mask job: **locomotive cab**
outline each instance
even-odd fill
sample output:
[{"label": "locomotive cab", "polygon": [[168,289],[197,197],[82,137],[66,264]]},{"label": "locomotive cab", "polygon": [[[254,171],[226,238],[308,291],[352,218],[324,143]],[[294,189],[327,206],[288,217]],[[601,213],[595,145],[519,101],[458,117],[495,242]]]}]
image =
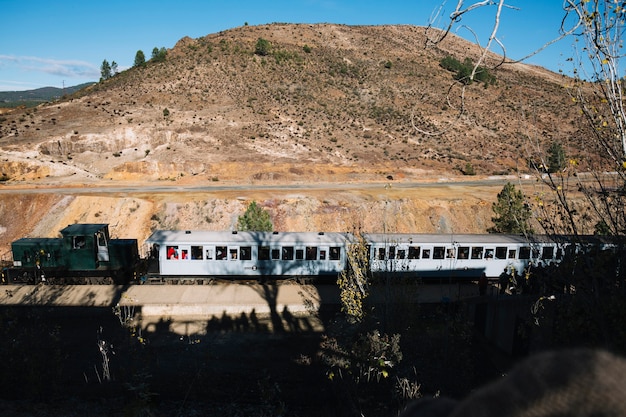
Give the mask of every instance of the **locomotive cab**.
[{"label": "locomotive cab", "polygon": [[71,270],[93,270],[107,266],[110,260],[109,246],[110,238],[107,224],[72,224],[61,230],[63,245],[68,258],[67,266]]}]

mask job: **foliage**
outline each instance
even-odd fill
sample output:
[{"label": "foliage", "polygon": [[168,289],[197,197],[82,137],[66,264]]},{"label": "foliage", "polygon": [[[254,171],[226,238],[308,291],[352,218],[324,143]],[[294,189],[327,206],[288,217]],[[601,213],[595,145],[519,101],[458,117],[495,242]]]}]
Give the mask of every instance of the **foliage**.
[{"label": "foliage", "polygon": [[467,85],[471,84],[474,80],[487,84],[491,84],[495,83],[495,76],[492,75],[487,68],[480,66],[475,66],[472,60],[468,58],[462,63],[457,59],[449,55],[440,60],[440,66],[447,70],[455,73],[454,78],[464,84]]},{"label": "foliage", "polygon": [[467,162],[464,169],[462,169],[463,176],[464,175],[468,176],[472,176],[476,175],[475,169],[473,165],[469,162]]},{"label": "foliage", "polygon": [[548,172],[553,173],[559,172],[566,167],[566,159],[565,152],[561,144],[557,142],[553,142],[548,150],[548,160],[547,162]]},{"label": "foliage", "polygon": [[167,108],[166,107],[163,111],[163,115],[165,118],[169,117],[170,113],[169,109]]},{"label": "foliage", "polygon": [[342,310],[348,318],[348,322],[355,323],[362,321],[365,316],[364,302],[368,295],[371,279],[369,265],[369,248],[365,239],[362,235],[357,234],[356,241],[348,246],[347,255],[348,268],[344,269],[339,276],[337,282],[340,289],[341,305]]},{"label": "foliage", "polygon": [[364,332],[358,327],[339,329],[334,337],[325,336],[322,342],[321,360],[328,367],[327,376],[332,380],[336,378],[345,379],[350,379],[357,384],[364,382],[377,382],[389,377],[391,372],[402,360],[403,355],[400,349],[400,334],[391,335],[381,334],[376,330]]},{"label": "foliage", "polygon": [[163,62],[166,60],[167,50],[163,47],[160,48],[154,47],[152,51],[152,55],[151,60],[154,62]]},{"label": "foliage", "polygon": [[273,226],[269,212],[268,212],[256,203],[256,201],[252,201],[248,206],[245,213],[241,216],[239,216],[237,229],[241,231],[273,231]]},{"label": "foliage", "polygon": [[101,65],[100,69],[101,77],[101,81],[106,80],[112,77],[112,70],[111,66],[108,61],[104,59]]},{"label": "foliage", "polygon": [[265,39],[261,38],[258,38],[258,39],[255,46],[255,53],[256,55],[265,56],[269,54],[271,49],[271,45],[269,41]]},{"label": "foliage", "polygon": [[515,189],[514,185],[508,182],[497,196],[497,201],[493,203],[492,208],[495,215],[492,219],[494,226],[488,229],[489,233],[533,234],[533,232],[529,224],[532,213],[527,203],[526,203],[522,192]]},{"label": "foliage", "polygon": [[145,63],[146,61],[144,52],[142,50],[138,50],[136,53],[133,66],[136,67],[141,67],[145,66]]}]

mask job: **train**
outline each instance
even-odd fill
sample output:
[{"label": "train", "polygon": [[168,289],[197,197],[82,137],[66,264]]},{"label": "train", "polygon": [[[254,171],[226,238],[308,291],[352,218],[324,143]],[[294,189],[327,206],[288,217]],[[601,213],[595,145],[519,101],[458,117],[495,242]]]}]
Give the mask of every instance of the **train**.
[{"label": "train", "polygon": [[[373,277],[404,277],[421,280],[471,280],[481,278],[496,279],[504,273],[521,275],[527,268],[555,265],[561,262],[568,252],[580,251],[582,247],[563,235],[559,237],[486,234],[366,233],[360,234],[333,232],[283,232],[164,230],[154,231],[145,241],[145,256],[140,256],[137,239],[111,239],[108,224],[72,224],[60,231],[61,238],[22,238],[12,243],[13,264],[2,269],[2,283],[105,284],[155,283],[205,283],[217,279],[237,280],[320,279],[333,280],[350,266],[348,253],[359,244],[369,272]],[[601,237],[585,237],[585,245],[603,249],[610,247]]]},{"label": "train", "polygon": [[135,278],[140,260],[137,239],[114,239],[110,237],[108,224],[72,224],[60,230],[61,238],[45,238],[39,237],[19,239],[11,243],[13,265],[2,269],[2,283],[34,283],[45,282],[63,284],[122,284],[130,282]]}]

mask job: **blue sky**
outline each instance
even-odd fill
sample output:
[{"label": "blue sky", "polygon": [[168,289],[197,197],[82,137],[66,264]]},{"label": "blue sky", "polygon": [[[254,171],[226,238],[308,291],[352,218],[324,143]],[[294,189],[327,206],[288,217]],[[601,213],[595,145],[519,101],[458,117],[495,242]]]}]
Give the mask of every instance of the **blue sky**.
[{"label": "blue sky", "polygon": [[[332,23],[354,25],[408,24],[424,27],[443,3],[443,17],[448,16],[456,4],[456,0],[290,0],[240,0],[180,0],[174,1],[146,0],[0,0],[0,91],[26,90],[47,86],[59,87],[76,85],[84,82],[99,81],[102,60],[115,61],[121,70],[131,66],[137,51],[142,50],[148,59],[154,47],[172,48],[180,38],[187,36],[196,38],[243,25],[257,25],[275,22],[294,23]],[[516,59],[523,57],[557,36],[562,16],[561,0],[508,0],[508,4],[515,6],[520,10],[506,9],[500,24],[500,38],[507,48],[507,56]],[[526,62],[540,65],[552,70],[570,72],[565,59],[572,55],[571,40],[563,40]],[[490,7],[461,21],[475,31],[484,43],[492,28],[494,7]],[[454,33],[473,40],[470,32],[460,27]],[[446,22],[440,20],[435,25],[441,28]]]}]

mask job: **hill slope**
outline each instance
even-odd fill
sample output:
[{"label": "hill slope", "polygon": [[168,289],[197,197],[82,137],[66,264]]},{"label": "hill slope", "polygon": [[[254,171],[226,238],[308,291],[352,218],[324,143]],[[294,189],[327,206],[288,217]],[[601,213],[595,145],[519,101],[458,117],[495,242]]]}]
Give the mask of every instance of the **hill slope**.
[{"label": "hill slope", "polygon": [[[82,91],[70,99],[5,117],[0,126],[0,144],[9,157],[0,167],[12,180],[71,174],[95,178],[169,178],[186,175],[201,175],[205,178],[246,180],[332,176],[345,170],[359,174],[412,175],[415,169],[454,171],[471,163],[479,174],[503,173],[525,166],[524,158],[537,151],[535,144],[557,139],[571,143],[571,149],[579,148],[575,112],[561,83],[567,81],[542,69],[522,65],[506,66],[494,73],[498,83],[487,87],[480,83],[471,84],[465,93],[465,111],[460,115],[459,89],[453,83],[453,74],[439,67],[439,61],[448,54],[462,60],[478,56],[474,46],[453,36],[437,49],[425,49],[424,28],[405,26],[363,26],[274,24],[256,27],[243,27],[196,39],[184,38],[169,52],[166,62],[134,68]],[[271,48],[265,57],[254,53],[258,38],[269,40]],[[262,164],[276,165],[269,174]]]}]

